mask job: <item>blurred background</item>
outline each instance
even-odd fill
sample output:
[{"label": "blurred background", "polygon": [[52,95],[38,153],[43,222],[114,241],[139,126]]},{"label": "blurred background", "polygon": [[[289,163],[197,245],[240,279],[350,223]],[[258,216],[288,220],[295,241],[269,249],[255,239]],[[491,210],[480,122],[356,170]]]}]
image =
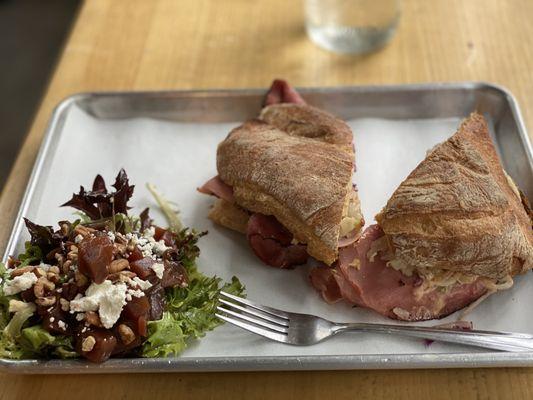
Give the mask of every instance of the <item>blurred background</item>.
[{"label": "blurred background", "polygon": [[80,2],[79,0],[0,0],[0,92],[3,97],[0,101],[0,173],[0,192],[3,186],[20,147],[32,121],[33,116],[45,89],[49,78],[74,19]]}]

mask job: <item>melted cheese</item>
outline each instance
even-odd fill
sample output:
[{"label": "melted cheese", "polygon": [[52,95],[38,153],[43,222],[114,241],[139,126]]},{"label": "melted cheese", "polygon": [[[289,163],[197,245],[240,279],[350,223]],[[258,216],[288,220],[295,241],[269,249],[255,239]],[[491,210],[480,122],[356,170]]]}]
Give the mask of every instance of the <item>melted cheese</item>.
[{"label": "melted cheese", "polygon": [[359,201],[355,192],[353,190],[347,198],[344,206],[343,215],[340,224],[339,238],[345,237],[353,231],[357,229],[361,226],[362,218]]}]

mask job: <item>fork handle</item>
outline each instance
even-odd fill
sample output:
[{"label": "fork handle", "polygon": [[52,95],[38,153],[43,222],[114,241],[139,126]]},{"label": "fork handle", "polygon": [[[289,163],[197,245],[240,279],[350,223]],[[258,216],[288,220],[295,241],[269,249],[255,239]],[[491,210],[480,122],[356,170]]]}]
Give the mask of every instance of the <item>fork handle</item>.
[{"label": "fork handle", "polygon": [[479,331],[474,330],[468,331],[460,331],[448,329],[412,326],[358,323],[339,323],[334,325],[333,329],[335,333],[350,331],[365,332],[371,332],[389,334],[394,334],[404,336],[460,344],[506,351],[522,352],[533,351],[533,336],[526,334],[515,334],[503,332]]}]

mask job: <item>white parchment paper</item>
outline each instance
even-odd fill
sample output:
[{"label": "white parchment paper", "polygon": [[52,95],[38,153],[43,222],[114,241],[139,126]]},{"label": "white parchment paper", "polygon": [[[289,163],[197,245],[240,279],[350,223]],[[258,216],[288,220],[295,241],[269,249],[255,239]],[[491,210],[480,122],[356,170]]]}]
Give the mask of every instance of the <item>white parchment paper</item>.
[{"label": "white parchment paper", "polygon": [[[393,322],[367,310],[350,307],[344,304],[329,305],[322,301],[308,282],[307,266],[288,271],[263,266],[253,254],[242,235],[214,225],[206,216],[213,199],[197,192],[196,188],[216,174],[215,157],[217,145],[238,122],[215,124],[182,123],[145,119],[101,120],[90,116],[75,107],[68,116],[52,162],[48,165],[27,215],[40,224],[55,224],[59,219],[72,218],[72,210],[58,207],[82,184],[89,188],[95,175],[100,172],[110,185],[119,169],[123,166],[136,187],[133,199],[134,213],[149,205],[157,221],[163,223],[162,215],[155,211],[156,205],[145,187],[146,182],[154,183],[167,197],[179,205],[183,222],[188,226],[210,231],[200,244],[199,269],[208,274],[215,274],[227,279],[236,274],[245,285],[249,298],[268,305],[292,311],[310,313],[339,321]],[[427,150],[452,135],[460,121],[453,119],[400,121],[365,119],[348,121],[355,134],[357,172],[354,178],[359,190],[363,210],[368,226],[397,186],[425,156]],[[481,350],[437,343],[427,346],[423,341],[370,334],[345,334],[311,347],[295,347],[274,343],[226,324],[212,332],[186,350],[183,357],[318,355],[333,355],[472,352]],[[533,321],[525,314],[532,302],[533,282],[525,276],[517,279],[513,289],[493,296],[476,309],[471,316],[476,328],[533,332]],[[19,249],[27,236],[19,239]]]}]

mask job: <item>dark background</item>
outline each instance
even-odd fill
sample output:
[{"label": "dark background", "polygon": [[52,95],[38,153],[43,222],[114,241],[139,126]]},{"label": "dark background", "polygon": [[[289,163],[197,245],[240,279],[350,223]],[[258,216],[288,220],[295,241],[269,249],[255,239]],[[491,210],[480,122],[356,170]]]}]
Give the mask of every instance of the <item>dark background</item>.
[{"label": "dark background", "polygon": [[49,79],[75,17],[80,1],[76,0],[0,0],[0,171],[0,192],[3,187],[9,172],[32,121],[35,112],[47,85]]}]

